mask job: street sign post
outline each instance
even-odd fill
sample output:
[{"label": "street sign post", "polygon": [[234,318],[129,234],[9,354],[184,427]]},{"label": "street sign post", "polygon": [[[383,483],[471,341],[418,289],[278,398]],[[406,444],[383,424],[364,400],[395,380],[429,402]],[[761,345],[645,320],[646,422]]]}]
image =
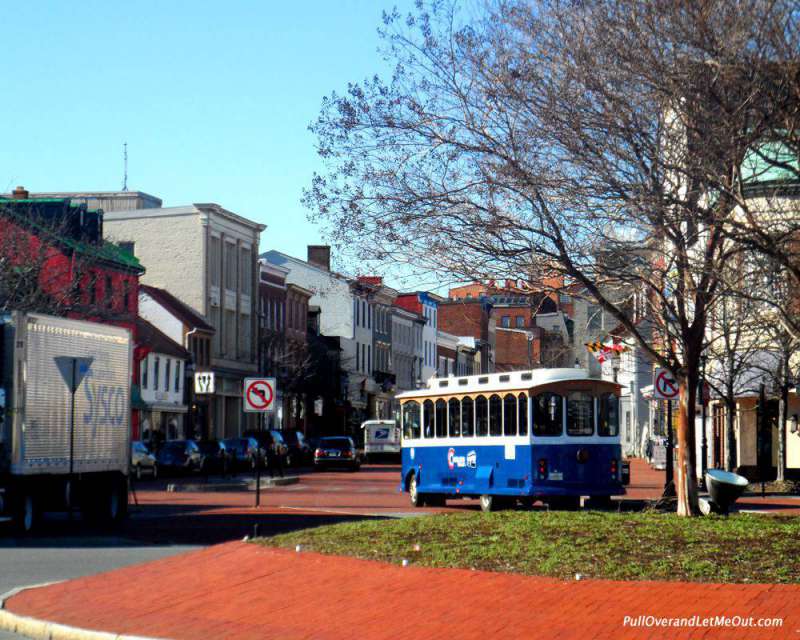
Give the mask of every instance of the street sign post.
[{"label": "street sign post", "polygon": [[249,412],[266,413],[273,412],[275,407],[276,385],[275,378],[245,378],[243,386],[243,401],[244,411]]},{"label": "street sign post", "polygon": [[205,372],[196,372],[194,375],[194,388],[196,394],[215,394],[215,377],[213,372],[203,371]]},{"label": "street sign post", "polygon": [[74,468],[74,442],[75,420],[75,395],[83,379],[88,375],[93,361],[93,357],[56,356],[54,361],[62,377],[70,392],[71,401],[70,406],[69,447],[69,478],[67,496],[69,519],[72,520],[73,512]]},{"label": "street sign post", "polygon": [[657,399],[670,400],[676,400],[679,396],[679,387],[673,376],[668,370],[661,368],[657,368],[654,373],[653,392],[653,397]]},{"label": "street sign post", "polygon": [[674,480],[674,467],[673,449],[674,443],[672,423],[672,400],[679,399],[679,385],[668,370],[661,368],[657,368],[654,373],[653,386],[653,398],[658,399],[667,400],[667,434],[666,457],[666,471],[665,492],[672,492],[671,486]]}]

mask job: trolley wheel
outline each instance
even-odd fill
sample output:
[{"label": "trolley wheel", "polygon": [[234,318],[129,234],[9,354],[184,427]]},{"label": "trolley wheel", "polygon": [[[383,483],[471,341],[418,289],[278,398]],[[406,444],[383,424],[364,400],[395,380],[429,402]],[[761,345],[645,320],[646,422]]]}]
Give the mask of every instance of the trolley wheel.
[{"label": "trolley wheel", "polygon": [[415,473],[413,474],[409,482],[409,493],[411,505],[418,508],[424,506],[424,500],[423,495],[419,493],[418,488],[417,482]]},{"label": "trolley wheel", "polygon": [[493,496],[488,494],[484,494],[479,497],[479,502],[481,511],[486,512],[490,512],[496,509],[497,505],[495,500]]},{"label": "trolley wheel", "polygon": [[446,506],[446,494],[428,494],[426,497],[426,505],[434,507],[442,507]]}]

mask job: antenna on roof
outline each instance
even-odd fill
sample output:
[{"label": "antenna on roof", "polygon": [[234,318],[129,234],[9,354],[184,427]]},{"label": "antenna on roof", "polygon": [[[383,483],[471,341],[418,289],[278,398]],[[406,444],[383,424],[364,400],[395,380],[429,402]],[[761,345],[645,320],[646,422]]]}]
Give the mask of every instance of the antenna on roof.
[{"label": "antenna on roof", "polygon": [[127,145],[127,141],[124,144],[124,171],[122,191],[127,193],[128,189],[127,183],[128,175],[128,160]]}]

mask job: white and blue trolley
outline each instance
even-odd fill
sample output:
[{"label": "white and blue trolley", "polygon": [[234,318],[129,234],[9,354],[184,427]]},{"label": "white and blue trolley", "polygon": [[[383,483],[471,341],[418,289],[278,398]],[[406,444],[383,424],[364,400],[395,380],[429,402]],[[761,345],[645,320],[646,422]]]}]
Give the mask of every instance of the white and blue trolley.
[{"label": "white and blue trolley", "polygon": [[568,369],[549,369],[430,379],[425,388],[397,394],[401,406],[402,432],[401,454],[402,458],[401,489],[408,492],[413,506],[442,505],[447,498],[477,497],[485,511],[520,500],[530,502],[541,500],[554,507],[577,508],[583,495],[599,501],[609,501],[611,496],[625,494],[621,476],[621,449],[619,431],[619,384],[590,377],[584,369]]}]

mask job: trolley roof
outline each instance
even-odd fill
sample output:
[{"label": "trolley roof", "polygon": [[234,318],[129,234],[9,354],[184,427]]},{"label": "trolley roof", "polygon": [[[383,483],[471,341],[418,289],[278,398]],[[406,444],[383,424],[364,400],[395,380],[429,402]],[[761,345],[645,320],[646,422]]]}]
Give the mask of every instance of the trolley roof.
[{"label": "trolley roof", "polygon": [[591,377],[588,370],[576,368],[556,368],[542,369],[496,373],[465,376],[453,376],[442,378],[431,377],[424,388],[397,394],[396,398],[400,400],[435,396],[519,390],[525,390],[544,385],[560,382],[583,381],[602,382],[612,385],[620,386],[613,382]]}]

